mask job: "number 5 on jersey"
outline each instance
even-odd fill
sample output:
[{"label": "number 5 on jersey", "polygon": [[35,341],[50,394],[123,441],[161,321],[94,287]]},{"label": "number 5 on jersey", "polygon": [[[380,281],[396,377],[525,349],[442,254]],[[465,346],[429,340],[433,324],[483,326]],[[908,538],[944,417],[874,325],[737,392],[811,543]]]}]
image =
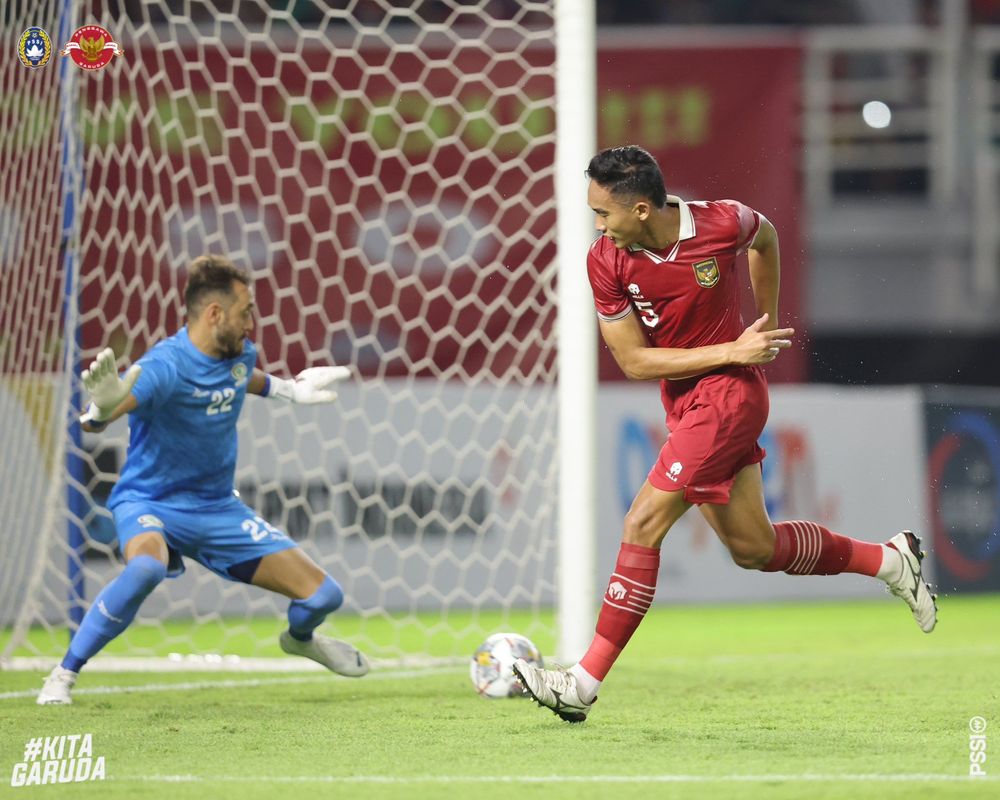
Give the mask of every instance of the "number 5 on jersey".
[{"label": "number 5 on jersey", "polygon": [[653,303],[649,301],[632,300],[640,313],[642,322],[648,327],[653,328],[658,324],[659,318],[653,308]]}]

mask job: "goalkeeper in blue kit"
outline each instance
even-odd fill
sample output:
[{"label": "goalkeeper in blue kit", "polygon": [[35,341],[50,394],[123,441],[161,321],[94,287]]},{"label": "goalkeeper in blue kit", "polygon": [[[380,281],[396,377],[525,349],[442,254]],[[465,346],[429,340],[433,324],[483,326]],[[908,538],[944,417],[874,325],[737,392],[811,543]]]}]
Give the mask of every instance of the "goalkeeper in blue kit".
[{"label": "goalkeeper in blue kit", "polygon": [[253,328],[253,298],[248,274],[221,256],[198,257],[191,265],[185,293],[186,325],[176,334],[158,343],[121,377],[111,350],[106,348],[81,376],[92,402],[80,420],[85,430],[98,431],[122,415],[129,414],[130,439],[125,464],[109,501],[126,567],[93,600],[62,661],[48,676],[37,699],[38,704],[71,704],[71,690],[83,665],[130,624],[144,600],[164,578],[184,572],[182,556],[193,559],[225,579],[248,583],[289,597],[288,628],[279,638],[284,652],[310,658],[338,674],[355,677],[368,673],[368,660],[350,644],[313,633],[324,619],[344,602],[341,587],[282,531],[269,524],[238,499],[233,490],[237,451],[236,423],[247,393],[298,403],[331,403],[338,395],[329,387],[351,374],[346,367],[316,367],[302,371],[294,381],[270,376],[255,368],[257,350],[249,338]]}]

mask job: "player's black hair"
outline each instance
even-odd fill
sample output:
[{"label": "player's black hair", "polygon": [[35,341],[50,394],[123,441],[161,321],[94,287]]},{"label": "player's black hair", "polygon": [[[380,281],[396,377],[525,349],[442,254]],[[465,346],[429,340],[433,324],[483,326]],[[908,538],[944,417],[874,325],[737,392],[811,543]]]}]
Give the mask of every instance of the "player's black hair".
[{"label": "player's black hair", "polygon": [[654,157],[644,149],[635,145],[625,145],[603,150],[592,158],[584,175],[608,190],[617,199],[632,200],[641,198],[647,200],[657,208],[664,208],[668,199],[661,170]]},{"label": "player's black hair", "polygon": [[233,293],[233,282],[238,281],[249,287],[250,278],[248,273],[223,256],[210,254],[197,257],[188,268],[188,280],[185,290],[185,303],[187,316],[193,320],[199,315],[209,295],[213,293],[220,293],[231,297]]}]

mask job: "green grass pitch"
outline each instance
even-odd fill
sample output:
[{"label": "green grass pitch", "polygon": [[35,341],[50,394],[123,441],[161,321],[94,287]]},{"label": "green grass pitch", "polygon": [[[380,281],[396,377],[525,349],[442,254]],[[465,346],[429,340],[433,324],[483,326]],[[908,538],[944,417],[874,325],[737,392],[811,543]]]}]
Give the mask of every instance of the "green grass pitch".
[{"label": "green grass pitch", "polygon": [[[1000,596],[943,597],[938,631],[924,636],[898,600],[707,607],[654,607],[604,686],[588,722],[570,726],[526,700],[483,700],[471,690],[466,667],[404,674],[388,669],[354,681],[324,674],[82,674],[78,690],[111,689],[103,694],[80,690],[72,707],[36,707],[32,696],[43,675],[0,671],[0,798],[206,798],[361,797],[393,800],[448,797],[615,798],[1000,798]],[[95,755],[105,755],[107,778],[104,782],[10,788],[10,775],[30,737],[91,732]],[[986,778],[969,778],[970,717],[988,720]]]}]

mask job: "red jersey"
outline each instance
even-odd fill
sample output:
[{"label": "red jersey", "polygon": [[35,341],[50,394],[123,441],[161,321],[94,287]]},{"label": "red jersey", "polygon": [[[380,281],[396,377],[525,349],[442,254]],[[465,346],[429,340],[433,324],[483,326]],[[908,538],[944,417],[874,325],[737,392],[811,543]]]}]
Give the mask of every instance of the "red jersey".
[{"label": "red jersey", "polygon": [[676,196],[668,195],[668,202],[678,206],[680,213],[679,240],[666,250],[650,250],[635,246],[621,251],[604,235],[594,242],[588,253],[588,272],[599,317],[605,320],[621,319],[634,311],[638,314],[651,346],[671,348],[689,348],[735,341],[745,328],[740,311],[740,283],[735,260],[752,242],[761,224],[761,214],[734,200],[685,202]]}]

